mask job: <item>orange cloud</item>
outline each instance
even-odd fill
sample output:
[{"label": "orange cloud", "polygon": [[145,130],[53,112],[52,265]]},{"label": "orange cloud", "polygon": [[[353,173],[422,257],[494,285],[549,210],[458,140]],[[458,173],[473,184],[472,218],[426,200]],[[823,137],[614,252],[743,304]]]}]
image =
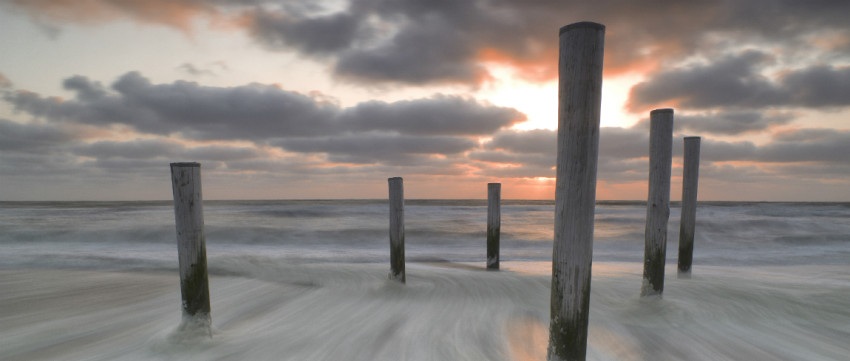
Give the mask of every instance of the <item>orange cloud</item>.
[{"label": "orange cloud", "polygon": [[142,23],[146,23],[170,26],[186,32],[190,31],[194,19],[201,15],[210,17],[214,19],[219,18],[221,14],[212,6],[201,1],[189,0],[12,0],[13,4],[26,11],[35,19],[56,22],[87,24],[98,24],[113,21],[122,18],[129,18]]}]

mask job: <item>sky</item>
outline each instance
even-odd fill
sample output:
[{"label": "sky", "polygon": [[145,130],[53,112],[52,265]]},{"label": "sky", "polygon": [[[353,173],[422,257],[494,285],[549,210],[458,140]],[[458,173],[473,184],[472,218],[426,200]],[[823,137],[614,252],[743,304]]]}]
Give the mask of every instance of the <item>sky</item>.
[{"label": "sky", "polygon": [[649,111],[660,108],[675,109],[671,199],[681,199],[682,137],[702,136],[699,199],[734,201],[850,201],[850,0],[691,0],[512,1],[508,0],[289,0],[0,0],[0,200],[170,200],[169,162],[198,161],[202,166],[204,199],[386,198],[388,177],[404,177],[406,198],[486,198],[486,182],[501,182],[503,199],[553,199],[556,154],[558,29],[577,21],[594,21],[606,25],[603,91],[597,200],[643,200],[647,199]]}]

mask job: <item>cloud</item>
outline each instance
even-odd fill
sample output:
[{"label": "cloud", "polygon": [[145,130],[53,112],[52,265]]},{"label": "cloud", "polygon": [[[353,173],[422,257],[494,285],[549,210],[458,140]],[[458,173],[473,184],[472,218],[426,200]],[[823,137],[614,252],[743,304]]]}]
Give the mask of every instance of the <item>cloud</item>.
[{"label": "cloud", "polygon": [[6,77],[1,73],[0,74],[0,90],[13,87],[13,83]]},{"label": "cloud", "polygon": [[120,1],[102,0],[82,0],[78,1],[58,0],[11,0],[9,3],[19,9],[23,9],[39,22],[54,23],[99,24],[123,18],[128,18],[141,23],[161,25],[177,28],[184,31],[190,31],[194,19],[200,16],[218,16],[218,11],[214,5],[208,2],[197,0],[124,0]]},{"label": "cloud", "polygon": [[202,86],[194,82],[178,81],[168,84],[154,84],[137,72],[130,72],[120,77],[111,87],[109,91],[100,84],[78,75],[67,79],[62,84],[77,95],[72,101],[55,98],[44,98],[34,93],[19,91],[5,97],[17,110],[52,121],[99,125],[126,125],[142,132],[160,135],[179,134],[190,139],[247,140],[262,142],[278,138],[321,137],[377,130],[395,132],[399,134],[442,135],[485,135],[524,120],[525,116],[514,109],[480,103],[473,99],[440,95],[428,98],[389,103],[373,101],[342,109],[337,106],[300,93],[283,90],[275,86],[256,84],[226,88]]},{"label": "cloud", "polygon": [[302,138],[286,139],[273,143],[290,151],[308,153],[327,153],[331,162],[357,163],[381,163],[398,164],[404,162],[409,162],[420,158],[415,158],[410,155],[448,155],[460,153],[471,149],[477,146],[477,142],[465,137],[431,136],[417,136],[380,133],[359,133],[340,137],[318,138]]},{"label": "cloud", "polygon": [[[63,81],[63,86],[74,93],[73,99],[49,97],[21,90],[11,91],[3,98],[18,111],[34,117],[28,125],[5,121],[0,126],[14,141],[5,142],[4,146],[31,150],[61,145],[61,151],[82,157],[82,166],[121,169],[122,160],[142,168],[176,160],[203,160],[216,169],[245,169],[243,163],[289,171],[284,165],[293,163],[292,157],[301,158],[299,172],[311,173],[334,164],[358,164],[361,171],[367,171],[364,165],[407,169],[430,174],[461,174],[458,164],[466,162],[465,153],[481,148],[477,137],[492,135],[526,118],[515,109],[496,106],[465,97],[438,95],[427,98],[390,102],[371,101],[343,108],[318,96],[287,91],[274,86],[255,84],[233,87],[211,87],[185,81],[155,84],[137,72],[130,72],[120,77],[109,87],[81,76],[74,76]],[[99,141],[76,139],[57,130],[81,127],[99,128],[107,132]],[[226,141],[245,146],[221,145],[188,146],[187,141],[204,143]],[[133,142],[109,137],[139,136]],[[270,159],[266,164],[258,159]]]},{"label": "cloud", "polygon": [[134,159],[145,160],[157,159],[161,163],[176,159],[193,160],[205,160],[219,162],[226,162],[247,160],[259,157],[265,154],[254,147],[217,145],[188,147],[179,141],[159,139],[137,139],[130,141],[100,141],[88,144],[76,146],[70,149],[71,153],[78,155],[102,160],[109,159],[119,159],[130,160]]},{"label": "cloud", "polygon": [[737,1],[708,0],[683,4],[677,0],[659,0],[639,2],[628,0],[607,0],[590,3],[547,0],[530,2],[488,1],[396,1],[389,0],[307,1],[220,0],[130,1],[90,0],[74,2],[62,0],[15,0],[11,5],[47,22],[88,24],[125,19],[189,31],[193,20],[205,19],[230,25],[224,29],[245,31],[269,49],[296,52],[328,62],[337,76],[366,84],[380,82],[411,85],[442,83],[460,83],[477,86],[491,78],[490,62],[514,67],[519,75],[535,81],[556,79],[557,29],[569,23],[586,20],[607,24],[605,70],[608,75],[632,71],[658,70],[661,65],[674,64],[690,56],[716,57],[719,49],[747,44],[776,49],[790,58],[800,58],[792,49],[801,44],[823,44],[816,47],[807,46],[808,56],[846,56],[845,44],[850,44],[850,26],[842,15],[850,12],[850,3],[839,0],[819,0],[803,2],[763,0]]},{"label": "cloud", "polygon": [[501,129],[526,120],[526,115],[512,108],[500,107],[478,102],[474,99],[455,96],[437,95],[429,98],[389,103],[378,101],[368,101],[343,110],[339,115],[339,122],[345,129],[353,131],[394,131],[401,134],[422,135],[489,135]]},{"label": "cloud", "polygon": [[850,67],[840,67],[816,65],[786,72],[774,80],[761,73],[763,67],[771,63],[773,57],[758,51],[750,50],[740,53],[727,56],[712,62],[672,69],[651,74],[648,80],[632,87],[627,107],[633,111],[641,111],[663,104],[685,108],[706,109],[721,107],[733,109],[792,106],[816,108],[850,106],[850,98],[842,96],[850,91]]},{"label": "cloud", "polygon": [[24,124],[5,119],[0,118],[0,150],[4,152],[46,153],[54,146],[64,144],[68,144],[80,138],[78,134],[64,127],[60,127],[38,124]]},{"label": "cloud", "polygon": [[799,129],[776,134],[772,142],[759,148],[757,160],[765,162],[818,162],[850,165],[850,131],[829,129]]},{"label": "cloud", "polygon": [[207,76],[214,76],[217,74],[211,70],[198,67],[193,64],[189,63],[184,63],[177,67],[176,69],[194,77]]},{"label": "cloud", "polygon": [[[768,111],[711,111],[700,113],[676,113],[674,124],[674,132],[681,134],[703,135],[707,134],[720,135],[738,135],[747,133],[764,131],[778,126],[787,124],[796,118],[796,114],[788,112]],[[644,118],[635,124],[635,128],[639,128],[649,131],[649,118]]]},{"label": "cloud", "polygon": [[749,132],[762,131],[774,126],[787,124],[796,117],[792,114],[786,113],[743,111],[733,111],[731,112],[710,112],[699,114],[677,114],[674,123],[674,130],[677,132],[688,132],[694,134],[700,134],[735,135]]},{"label": "cloud", "polygon": [[357,37],[360,20],[352,14],[340,13],[324,16],[300,19],[284,13],[258,10],[250,16],[250,30],[253,36],[260,42],[273,49],[282,49],[293,48],[308,55],[324,55],[331,54],[350,47]]},{"label": "cloud", "polygon": [[850,93],[850,66],[844,67],[838,67],[823,65],[818,65],[788,73],[781,77],[781,87],[789,93],[791,98],[791,104],[807,107],[817,108],[822,107],[841,107],[850,105],[850,97],[846,96]]},{"label": "cloud", "polygon": [[650,75],[650,80],[638,84],[632,87],[627,107],[633,111],[643,111],[660,104],[673,103],[678,107],[703,109],[719,106],[733,107],[738,106],[761,106],[779,103],[788,96],[777,89],[768,78],[758,72],[759,66],[769,62],[771,57],[764,53],[752,50],[716,60],[710,63],[663,71]]}]

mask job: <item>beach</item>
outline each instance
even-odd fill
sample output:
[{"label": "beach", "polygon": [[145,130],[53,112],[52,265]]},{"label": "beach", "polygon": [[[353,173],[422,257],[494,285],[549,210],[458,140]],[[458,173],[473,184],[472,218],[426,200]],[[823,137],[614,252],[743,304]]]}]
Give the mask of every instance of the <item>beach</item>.
[{"label": "beach", "polygon": [[[550,203],[522,203],[505,206],[501,271],[485,271],[482,202],[425,202],[409,206],[407,284],[388,281],[385,202],[342,202],[319,204],[305,202],[212,203],[206,206],[213,333],[181,328],[180,295],[171,211],[166,203],[111,203],[96,205],[3,205],[0,215],[8,229],[1,238],[6,251],[0,258],[0,360],[540,360],[545,359],[548,329],[551,243]],[[640,225],[644,206],[637,203],[597,205],[597,229],[594,253],[588,350],[588,360],[844,360],[850,351],[850,270],[845,226],[845,204],[741,204],[707,205],[700,209],[693,274],[689,279],[676,277],[675,239],[671,231],[664,296],[641,298]]]},{"label": "beach", "polygon": [[[180,319],[178,278],[168,273],[39,270],[3,271],[0,276],[3,292],[0,300],[1,339],[4,360],[113,360],[210,359],[351,360],[544,360],[547,339],[548,277],[538,273],[548,266],[544,263],[507,263],[505,272],[489,272],[466,265],[411,264],[407,286],[385,281],[383,265],[316,265],[268,270],[254,278],[234,275],[212,275],[211,282],[213,336],[178,330]],[[841,360],[850,349],[846,342],[850,329],[847,295],[850,276],[846,266],[776,268],[702,268],[700,274],[688,280],[670,278],[663,298],[640,299],[637,293],[641,272],[638,264],[600,263],[594,267],[588,360]],[[757,280],[745,275],[759,275]]]}]

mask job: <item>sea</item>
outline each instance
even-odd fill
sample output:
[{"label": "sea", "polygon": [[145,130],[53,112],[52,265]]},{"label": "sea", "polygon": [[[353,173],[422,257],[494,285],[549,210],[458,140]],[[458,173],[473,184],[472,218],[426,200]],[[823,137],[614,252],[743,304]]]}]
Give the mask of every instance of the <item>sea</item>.
[{"label": "sea", "polygon": [[[174,208],[171,201],[99,202],[0,202],[0,360],[546,360],[555,202],[542,200],[502,200],[500,271],[486,271],[486,200],[406,200],[405,205],[406,285],[389,280],[389,212],[387,200],[253,200],[249,201],[203,201],[210,286],[212,329],[204,335],[182,329]],[[687,278],[676,273],[680,204],[673,202],[668,227],[665,287],[662,296],[641,297],[646,202],[602,200],[596,204],[587,360],[850,360],[850,203],[702,202],[698,204],[692,274]]]}]

